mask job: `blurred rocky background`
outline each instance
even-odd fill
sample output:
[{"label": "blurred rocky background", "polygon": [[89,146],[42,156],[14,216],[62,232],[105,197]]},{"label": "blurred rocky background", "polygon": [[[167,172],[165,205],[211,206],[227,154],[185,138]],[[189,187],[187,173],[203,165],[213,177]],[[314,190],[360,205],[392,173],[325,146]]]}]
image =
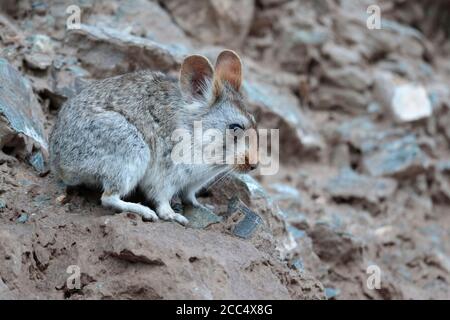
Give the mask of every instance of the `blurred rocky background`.
[{"label": "blurred rocky background", "polygon": [[[327,299],[450,299],[450,1],[302,0],[159,0],[99,1],[87,0],[1,0],[0,19],[0,298],[112,299],[222,298]],[[69,195],[47,168],[47,137],[61,104],[93,80],[145,68],[176,74],[185,54],[201,53],[213,60],[223,47],[234,49],[242,56],[245,67],[244,92],[261,128],[280,128],[280,171],[275,176],[230,176],[205,189],[199,199],[210,209],[181,208],[175,198],[174,205],[191,219],[188,229],[171,222],[145,223],[130,213],[114,214],[99,206],[99,193],[81,189]],[[368,6],[378,5],[381,15],[381,29],[367,28]],[[379,290],[367,286],[370,265],[381,270]],[[69,31],[65,24],[74,12],[74,4],[80,9],[81,26]],[[80,270],[80,287],[73,287],[66,281],[73,271],[72,264]]]}]

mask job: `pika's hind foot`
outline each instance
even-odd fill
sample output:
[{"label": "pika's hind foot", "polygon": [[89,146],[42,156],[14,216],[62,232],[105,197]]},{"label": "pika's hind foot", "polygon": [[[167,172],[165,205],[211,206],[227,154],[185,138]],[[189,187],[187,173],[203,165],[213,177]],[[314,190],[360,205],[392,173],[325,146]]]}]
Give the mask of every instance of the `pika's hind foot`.
[{"label": "pika's hind foot", "polygon": [[135,203],[127,202],[121,200],[119,194],[108,195],[107,193],[103,193],[101,200],[103,206],[112,208],[121,212],[126,211],[132,212],[142,216],[143,219],[149,221],[157,221],[158,217],[154,211],[147,207],[143,205]]}]

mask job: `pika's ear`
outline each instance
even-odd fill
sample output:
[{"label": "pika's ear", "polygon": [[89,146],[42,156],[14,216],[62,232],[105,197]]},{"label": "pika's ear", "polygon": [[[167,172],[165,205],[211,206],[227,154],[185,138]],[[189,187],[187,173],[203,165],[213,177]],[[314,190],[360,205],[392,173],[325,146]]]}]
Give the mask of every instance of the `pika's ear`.
[{"label": "pika's ear", "polygon": [[180,75],[179,80],[181,89],[184,95],[198,98],[202,96],[202,90],[208,82],[212,81],[214,73],[212,65],[206,57],[199,55],[192,55],[185,58],[181,66]]},{"label": "pika's ear", "polygon": [[223,86],[224,81],[228,82],[236,91],[240,91],[241,86],[242,82],[242,63],[240,57],[234,51],[228,50],[223,50],[219,55],[217,59],[215,67],[214,82],[214,94],[220,94]]}]

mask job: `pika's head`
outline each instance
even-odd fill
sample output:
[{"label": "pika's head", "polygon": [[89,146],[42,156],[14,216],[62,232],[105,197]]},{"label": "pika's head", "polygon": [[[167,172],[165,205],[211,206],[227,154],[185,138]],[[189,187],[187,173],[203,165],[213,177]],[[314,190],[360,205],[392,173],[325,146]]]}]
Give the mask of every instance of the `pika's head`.
[{"label": "pika's head", "polygon": [[218,56],[214,68],[206,57],[199,55],[192,55],[185,58],[180,71],[180,87],[183,95],[187,100],[191,112],[198,114],[201,121],[203,135],[202,142],[203,161],[215,166],[227,167],[238,172],[248,172],[257,168],[258,160],[258,136],[255,119],[246,106],[241,90],[243,78],[241,58],[232,50],[224,50]]}]

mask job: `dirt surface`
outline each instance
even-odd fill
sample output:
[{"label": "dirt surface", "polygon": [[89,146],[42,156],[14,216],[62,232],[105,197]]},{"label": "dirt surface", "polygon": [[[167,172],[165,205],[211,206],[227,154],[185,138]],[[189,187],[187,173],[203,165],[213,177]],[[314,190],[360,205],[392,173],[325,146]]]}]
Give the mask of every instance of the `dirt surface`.
[{"label": "dirt surface", "polygon": [[[450,299],[450,48],[449,1],[436,0],[425,6],[418,1],[287,0],[225,1],[204,0],[189,4],[180,0],[86,1],[19,1],[3,1],[0,13],[0,233],[0,298],[27,299]],[[172,205],[186,214],[191,221],[189,227],[167,222],[148,223],[131,213],[115,214],[99,205],[99,191],[80,188],[68,191],[47,168],[46,140],[62,103],[82,89],[90,81],[147,67],[175,74],[185,54],[202,53],[212,60],[224,46],[240,52],[245,68],[244,94],[261,128],[280,128],[280,168],[277,175],[229,176],[202,191],[199,200],[212,211],[181,208],[176,198]],[[374,31],[366,26],[368,6],[375,3],[381,8],[382,28]],[[75,3],[81,9],[81,26],[67,31],[67,6]],[[374,289],[367,285],[373,266],[380,271],[380,287]],[[142,202],[142,196],[135,193],[129,200]]]}]

